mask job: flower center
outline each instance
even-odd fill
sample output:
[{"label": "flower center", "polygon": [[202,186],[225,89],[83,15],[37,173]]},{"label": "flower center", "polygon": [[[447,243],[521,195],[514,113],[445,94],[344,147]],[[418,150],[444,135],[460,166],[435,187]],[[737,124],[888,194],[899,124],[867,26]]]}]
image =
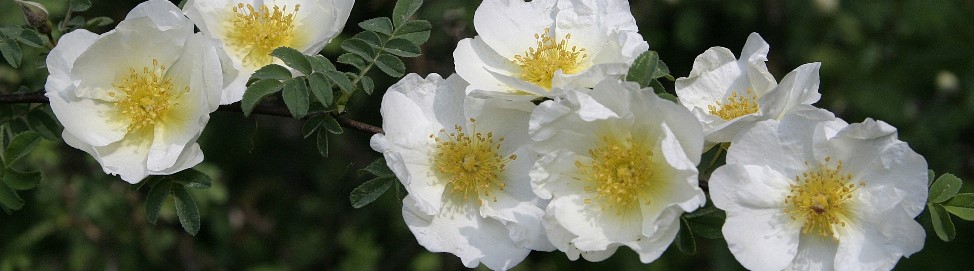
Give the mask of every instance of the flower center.
[{"label": "flower center", "polygon": [[[503,137],[495,139],[491,131],[485,134],[474,131],[472,135],[465,133],[460,125],[455,125],[455,131],[447,134],[446,130],[440,130],[440,134],[447,136],[445,140],[432,134],[430,136],[437,144],[433,164],[434,168],[449,179],[448,189],[453,195],[466,200],[472,197],[477,197],[480,204],[484,204],[481,195],[497,200],[490,193],[496,189],[503,190],[506,184],[498,177],[504,170],[507,162],[516,160],[517,156],[513,154],[507,157],[501,156],[498,152],[504,139]],[[475,123],[475,118],[470,120]]]},{"label": "flower center", "polygon": [[[589,183],[584,189],[589,192],[596,191],[596,199],[601,200],[603,211],[606,207],[616,210],[617,214],[630,210],[641,203],[649,205],[650,201],[645,195],[651,187],[654,175],[653,166],[653,151],[646,145],[635,141],[631,135],[626,137],[624,141],[604,136],[600,139],[600,143],[589,151],[592,160],[588,165],[576,160],[575,165],[579,173],[578,179]],[[592,199],[584,199],[586,204],[591,204]]]},{"label": "flower center", "polygon": [[300,5],[295,5],[292,12],[288,12],[287,6],[281,7],[275,5],[269,9],[265,4],[257,8],[249,4],[239,3],[231,9],[234,13],[230,20],[232,27],[228,34],[227,42],[235,53],[242,59],[244,64],[255,68],[264,66],[272,63],[273,59],[270,54],[274,49],[284,46],[291,46],[294,42],[295,33],[294,28],[294,15],[298,12]]},{"label": "flower center", "polygon": [[521,68],[521,79],[548,90],[552,87],[552,79],[556,71],[561,70],[566,74],[574,74],[579,72],[584,68],[580,63],[588,56],[585,49],[574,46],[569,47],[568,42],[571,38],[570,34],[566,35],[564,39],[558,40],[548,35],[550,29],[546,28],[542,34],[535,34],[536,43],[535,47],[530,48],[522,55],[516,55],[513,62]]},{"label": "flower center", "polygon": [[[166,65],[159,65],[158,60],[152,59],[152,67],[143,67],[140,72],[133,68],[129,68],[129,75],[118,80],[113,85],[117,91],[110,91],[107,95],[118,99],[113,103],[117,111],[128,123],[128,131],[133,131],[153,126],[163,118],[176,103],[173,98],[181,94],[174,91],[174,86],[171,79],[165,77]],[[189,91],[187,86],[183,92]]]},{"label": "flower center", "polygon": [[827,156],[825,165],[813,170],[808,170],[800,176],[796,176],[796,184],[791,186],[790,195],[785,198],[786,212],[794,221],[804,221],[802,229],[802,234],[817,234],[823,237],[835,238],[834,230],[836,226],[844,227],[851,214],[851,208],[848,201],[853,197],[853,193],[865,183],[851,184],[852,174],[841,174],[843,168],[842,161],[838,161],[834,168],[829,165],[831,158]]},{"label": "flower center", "polygon": [[735,119],[742,116],[758,112],[759,108],[756,95],[752,89],[747,89],[745,95],[741,96],[737,92],[733,92],[723,103],[719,100],[716,104],[708,106],[708,110],[711,115],[717,116],[727,121]]}]

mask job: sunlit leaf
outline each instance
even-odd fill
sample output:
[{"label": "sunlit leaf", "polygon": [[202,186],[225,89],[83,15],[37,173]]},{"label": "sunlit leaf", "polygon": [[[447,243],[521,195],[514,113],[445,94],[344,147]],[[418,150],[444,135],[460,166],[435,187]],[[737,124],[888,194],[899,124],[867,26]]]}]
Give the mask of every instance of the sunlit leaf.
[{"label": "sunlit leaf", "polygon": [[412,42],[412,41],[401,38],[397,38],[388,41],[384,50],[389,53],[402,57],[415,57],[421,55],[421,48]]},{"label": "sunlit leaf", "polygon": [[403,62],[398,58],[394,56],[387,54],[382,54],[377,58],[376,65],[378,68],[390,76],[398,78],[403,76],[405,72],[405,66]]},{"label": "sunlit leaf", "polygon": [[294,118],[303,118],[307,113],[310,106],[309,102],[308,89],[304,77],[296,77],[288,80],[284,82],[282,96],[286,106]]},{"label": "sunlit leaf", "polygon": [[970,193],[961,193],[957,194],[948,201],[943,204],[946,210],[962,219],[969,221],[974,221],[974,194]]},{"label": "sunlit leaf", "polygon": [[330,81],[344,91],[349,93],[353,90],[353,86],[350,80],[346,74],[341,72],[335,71],[329,71],[324,74]]},{"label": "sunlit leaf", "polygon": [[272,51],[271,55],[280,59],[288,66],[295,69],[300,72],[305,74],[309,74],[313,71],[310,63],[305,57],[305,55],[295,49],[287,47],[281,47]]},{"label": "sunlit leaf", "polygon": [[307,76],[311,91],[319,102],[326,107],[332,104],[334,95],[332,89],[332,85],[325,75],[321,73],[316,72]]},{"label": "sunlit leaf", "polygon": [[393,30],[393,24],[390,18],[384,17],[380,17],[363,21],[358,24],[362,29],[382,33],[387,35],[391,35]]},{"label": "sunlit leaf", "polygon": [[275,64],[270,64],[260,68],[251,75],[250,80],[255,80],[272,79],[281,81],[286,80],[292,78],[291,72],[286,68],[282,66]]},{"label": "sunlit leaf", "polygon": [[361,175],[367,174],[371,174],[378,177],[389,176],[394,174],[387,164],[385,159],[382,156],[365,167],[359,170],[358,174]]},{"label": "sunlit leaf", "polygon": [[392,22],[397,26],[401,25],[414,15],[417,10],[419,9],[423,2],[422,0],[399,0],[396,4],[393,11]]},{"label": "sunlit leaf", "polygon": [[265,97],[275,93],[281,89],[281,81],[270,79],[265,79],[256,82],[250,85],[245,92],[241,101],[241,107],[245,116],[249,116],[255,106]]},{"label": "sunlit leaf", "polygon": [[937,203],[945,202],[958,193],[962,185],[962,181],[952,174],[947,173],[942,175],[934,181],[933,185],[930,188],[928,202]]},{"label": "sunlit leaf", "polygon": [[316,72],[335,71],[336,67],[334,65],[330,60],[325,57],[321,55],[312,55],[310,56],[306,56],[306,60],[307,59],[311,65],[313,70]]},{"label": "sunlit leaf", "polygon": [[373,179],[366,182],[354,189],[350,194],[349,198],[353,208],[361,208],[373,202],[392,187],[396,182],[396,178],[393,176],[386,176]]},{"label": "sunlit leaf", "polygon": [[366,76],[362,76],[360,80],[360,84],[365,92],[370,95],[373,93],[375,87],[373,81],[370,77]]},{"label": "sunlit leaf", "polygon": [[415,44],[419,45],[425,43],[429,39],[431,31],[431,25],[428,21],[422,20],[416,20],[407,22],[396,29],[394,37],[399,38],[405,39],[411,41]]},{"label": "sunlit leaf", "polygon": [[336,59],[340,63],[351,65],[360,70],[364,70],[368,65],[365,59],[353,53],[346,53],[341,55]]},{"label": "sunlit leaf", "polygon": [[941,240],[949,242],[956,237],[956,230],[949,215],[943,206],[939,204],[928,204],[928,209],[931,215],[931,223],[933,224],[934,230],[937,235]]},{"label": "sunlit leaf", "polygon": [[341,48],[349,52],[357,55],[365,59],[370,59],[374,58],[376,53],[374,48],[363,40],[359,39],[347,39],[341,43]]}]

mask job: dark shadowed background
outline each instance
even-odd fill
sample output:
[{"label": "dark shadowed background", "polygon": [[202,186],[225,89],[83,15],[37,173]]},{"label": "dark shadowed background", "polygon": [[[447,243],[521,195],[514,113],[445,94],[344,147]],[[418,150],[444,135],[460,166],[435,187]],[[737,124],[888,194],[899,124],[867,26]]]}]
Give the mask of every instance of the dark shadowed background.
[{"label": "dark shadowed background", "polygon": [[[212,189],[192,191],[203,216],[202,230],[194,237],[184,233],[168,200],[156,225],[146,223],[142,201],[147,191],[133,192],[124,181],[104,174],[93,158],[60,142],[46,142],[28,158],[46,175],[39,188],[21,194],[27,201],[27,207],[10,215],[0,213],[0,271],[9,270],[452,270],[464,268],[454,255],[429,253],[419,246],[402,221],[399,202],[394,190],[362,209],[352,209],[348,193],[366,179],[355,172],[380,156],[368,147],[369,134],[348,128],[342,136],[331,138],[331,158],[320,157],[312,140],[302,139],[300,120],[275,117],[243,117],[240,113],[215,112],[200,141],[207,159],[196,168],[209,174],[217,181]],[[821,106],[850,122],[858,122],[868,117],[883,120],[899,128],[901,138],[924,157],[937,173],[951,172],[966,180],[974,180],[974,18],[974,0],[812,1],[765,0],[761,1],[639,1],[630,2],[641,32],[677,77],[688,75],[693,59],[711,46],[725,46],[738,54],[749,32],[759,32],[771,45],[768,66],[779,81],[789,71],[806,62],[821,62]],[[653,264],[641,264],[636,254],[624,248],[603,263],[571,262],[560,252],[535,252],[516,268],[522,270],[648,269],[653,270],[740,270],[723,240],[697,239],[698,253],[688,256],[672,248]],[[452,52],[458,40],[476,35],[471,20],[479,1],[428,0],[418,14],[433,24],[433,33],[421,57],[407,60],[408,72],[450,74],[453,70]],[[898,263],[897,270],[949,270],[974,265],[974,223],[955,220],[959,230],[955,242],[945,244],[929,231],[924,250]],[[10,92],[21,86],[42,89],[46,75],[40,50],[25,50],[24,66],[17,70],[0,63],[0,92]],[[345,32],[322,52],[333,60],[338,54],[338,41],[360,31],[357,21],[392,14],[393,0],[357,1]],[[350,104],[352,117],[379,126],[378,107],[382,92],[395,81],[375,71],[377,91],[372,97],[360,92]],[[118,21],[140,1],[96,1],[84,17],[108,16]],[[0,25],[24,24],[19,8],[11,0],[0,0]],[[56,21],[63,17],[66,1],[37,1],[46,5]],[[918,219],[929,229],[929,215],[925,212]],[[98,34],[109,30],[114,24],[92,30]],[[672,81],[663,84],[672,91]]]}]

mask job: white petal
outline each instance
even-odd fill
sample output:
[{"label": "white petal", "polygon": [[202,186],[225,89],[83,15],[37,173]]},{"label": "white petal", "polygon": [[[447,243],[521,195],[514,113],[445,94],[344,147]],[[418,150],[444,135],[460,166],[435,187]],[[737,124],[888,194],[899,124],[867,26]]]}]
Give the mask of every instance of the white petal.
[{"label": "white petal", "polygon": [[478,37],[464,39],[459,42],[453,54],[455,62],[456,70],[457,74],[471,84],[470,88],[503,93],[515,92],[515,90],[495,78],[492,74],[486,70],[489,69],[502,74],[513,75],[516,68],[510,60],[499,55],[484,42],[482,38]]},{"label": "white petal", "polygon": [[515,55],[523,54],[536,43],[535,34],[541,35],[546,28],[553,30],[556,0],[539,0],[530,2],[499,0],[487,0],[480,5],[474,14],[474,25],[478,33],[489,46],[502,56],[513,61]]},{"label": "white petal", "polygon": [[[778,121],[770,120],[756,123],[753,127],[738,135],[727,152],[726,164],[738,163],[760,165],[766,165],[775,171],[787,176],[795,176],[805,171],[804,161],[814,161],[810,154],[806,153],[803,148],[811,144],[808,134],[813,127],[796,123],[794,129],[781,128]],[[787,133],[782,135],[778,133]]]},{"label": "white petal", "polygon": [[789,193],[792,182],[789,177],[782,174],[765,165],[728,164],[718,168],[713,172],[709,183],[710,187],[711,198],[715,206],[728,212],[743,212],[751,210],[778,210],[784,205],[784,200]]},{"label": "white petal", "polygon": [[834,264],[836,256],[837,246],[833,240],[829,238],[823,238],[814,234],[809,235],[802,235],[799,242],[798,251],[794,259],[785,270],[823,270],[821,271],[835,270]]},{"label": "white petal", "polygon": [[640,261],[644,263],[649,263],[658,259],[665,250],[671,245],[677,234],[680,228],[679,218],[683,211],[678,207],[674,206],[664,210],[657,221],[660,227],[656,230],[654,234],[650,236],[644,236],[637,240],[626,244],[636,252],[640,257]]},{"label": "white petal", "polygon": [[[594,195],[568,195],[554,198],[549,204],[547,211],[553,214],[556,222],[573,234],[577,236],[572,242],[580,251],[594,251],[607,250],[611,244],[616,243],[632,242],[641,238],[642,216],[640,212],[626,211],[617,214],[613,209],[602,210],[599,202]],[[593,202],[589,205],[584,202],[584,198],[592,198]]]},{"label": "white petal", "polygon": [[797,68],[788,74],[782,79],[780,84],[766,95],[759,98],[759,102],[763,114],[772,118],[780,119],[799,105],[810,105],[818,101],[821,95],[818,93],[819,81],[819,69],[821,64],[816,62],[802,65]]},{"label": "white petal", "polygon": [[46,60],[46,65],[50,74],[45,85],[46,92],[66,92],[69,87],[73,90],[75,83],[71,76],[71,70],[76,59],[94,43],[100,36],[84,29],[79,29],[63,35],[60,39],[60,43],[49,54]]},{"label": "white petal", "polygon": [[746,76],[745,71],[729,49],[721,47],[713,47],[696,57],[690,76],[678,78],[675,84],[675,90],[682,104],[689,109],[698,108],[706,110],[708,106],[724,100],[730,93],[737,91],[744,91],[750,87],[750,82]]},{"label": "white petal", "polygon": [[128,125],[119,120],[115,108],[111,103],[89,99],[83,99],[75,97],[66,97],[70,94],[60,94],[51,92],[46,94],[50,101],[52,110],[61,124],[65,127],[65,131],[70,133],[86,144],[96,146],[105,146],[121,140],[126,135]]},{"label": "white petal", "polygon": [[304,44],[295,44],[296,49],[306,54],[316,54],[324,48],[326,44],[341,32],[347,21],[355,0],[300,0],[284,1],[278,0],[275,4],[292,6],[299,3],[301,7],[297,14],[296,25],[296,30],[307,34],[306,41]]},{"label": "white petal", "polygon": [[102,168],[107,174],[118,175],[127,182],[132,183],[137,183],[150,174],[147,168],[147,159],[149,148],[152,139],[151,130],[147,133],[130,133],[122,140],[103,147],[94,147],[96,154],[101,162]]},{"label": "white petal", "polygon": [[722,229],[723,234],[733,255],[745,267],[752,270],[781,270],[791,263],[798,253],[799,248],[800,226],[788,225],[793,222],[781,209],[751,209],[749,210],[728,211],[726,220]]},{"label": "white petal", "polygon": [[[186,17],[182,13],[172,2],[164,0],[149,0],[138,5],[127,14],[125,20],[129,20],[137,18],[149,18],[159,29],[164,30],[176,29],[191,34],[193,30],[193,23]],[[119,27],[126,28],[126,24],[119,23]]]},{"label": "white petal", "polygon": [[469,206],[451,205],[444,207],[444,211],[432,216],[423,213],[414,209],[415,202],[411,196],[407,196],[403,202],[403,216],[407,225],[422,246],[432,252],[447,252],[458,256],[467,268],[474,268],[481,262],[491,269],[496,270],[507,270],[518,264],[529,254],[530,250],[516,245],[508,236],[507,228],[495,220],[480,217],[475,208]]},{"label": "white petal", "polygon": [[835,269],[840,270],[891,270],[902,256],[908,256],[921,250],[926,236],[923,227],[918,223],[912,217],[902,210],[894,210],[884,214],[863,218],[863,223],[849,227],[847,232],[840,239],[835,260]]}]

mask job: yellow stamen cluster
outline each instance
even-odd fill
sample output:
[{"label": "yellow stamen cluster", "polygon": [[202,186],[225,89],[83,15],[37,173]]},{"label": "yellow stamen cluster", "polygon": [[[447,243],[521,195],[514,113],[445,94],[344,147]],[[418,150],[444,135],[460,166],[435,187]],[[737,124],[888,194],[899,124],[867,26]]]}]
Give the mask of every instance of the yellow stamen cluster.
[{"label": "yellow stamen cluster", "polygon": [[129,75],[116,81],[113,86],[117,90],[108,92],[109,96],[117,99],[114,103],[118,115],[128,123],[128,131],[134,131],[155,125],[165,116],[176,103],[174,98],[189,90],[187,86],[181,93],[174,92],[174,85],[170,78],[165,77],[166,65],[159,65],[158,60],[152,59],[152,68],[144,67],[140,72],[133,68],[129,68]]},{"label": "yellow stamen cluster", "polygon": [[[497,198],[490,193],[496,189],[501,190],[505,189],[505,183],[499,178],[505,169],[506,163],[517,159],[516,154],[505,157],[498,153],[503,142],[503,137],[495,139],[493,133],[489,132],[485,134],[475,131],[471,134],[465,133],[460,125],[455,125],[455,131],[448,134],[444,128],[439,134],[447,136],[445,140],[432,134],[430,136],[437,143],[433,161],[433,167],[450,180],[447,188],[455,196],[465,201],[475,196],[480,204],[484,203],[480,195],[490,198],[496,202]],[[469,120],[475,123],[475,118]]]},{"label": "yellow stamen cluster", "polygon": [[265,4],[257,8],[249,4],[239,3],[231,9],[234,13],[230,20],[232,27],[227,33],[227,42],[248,66],[259,67],[272,63],[273,59],[270,54],[274,49],[284,46],[292,46],[295,36],[294,25],[295,14],[299,11],[300,5],[295,5],[292,12],[288,12],[287,6],[281,7],[275,5],[269,9]]},{"label": "yellow stamen cluster", "polygon": [[[623,141],[605,136],[601,137],[599,145],[588,150],[592,160],[590,164],[585,164],[579,161],[574,162],[580,176],[575,178],[589,183],[584,189],[589,192],[594,191],[598,194],[596,198],[601,201],[603,210],[609,207],[618,213],[622,213],[636,207],[641,203],[650,204],[650,199],[644,196],[653,185],[652,180],[654,176],[653,165],[653,152],[651,147],[637,141],[630,135]],[[592,199],[584,199],[586,204],[592,204]]]},{"label": "yellow stamen cluster", "polygon": [[740,95],[736,92],[733,92],[723,103],[719,101],[716,104],[708,106],[708,110],[711,115],[717,116],[727,121],[735,119],[742,116],[758,112],[759,108],[756,95],[752,89],[747,89],[745,95]]},{"label": "yellow stamen cluster", "polygon": [[856,184],[852,182],[853,175],[849,174],[842,174],[843,166],[842,161],[838,161],[834,168],[829,165],[831,158],[827,157],[824,164],[819,166],[815,169],[809,169],[800,176],[796,176],[796,184],[791,186],[791,194],[785,198],[786,212],[793,220],[803,222],[802,234],[814,234],[835,239],[834,227],[844,227],[852,214],[849,202],[855,191],[865,183]]},{"label": "yellow stamen cluster", "polygon": [[557,70],[561,70],[566,74],[572,74],[577,73],[585,68],[581,63],[588,56],[585,49],[574,46],[569,47],[568,42],[571,38],[571,34],[566,35],[564,39],[558,40],[548,35],[549,29],[546,28],[542,34],[535,34],[536,43],[535,47],[530,48],[522,55],[516,55],[513,62],[521,68],[520,78],[535,85],[539,86],[549,91],[552,86],[552,78]]}]

